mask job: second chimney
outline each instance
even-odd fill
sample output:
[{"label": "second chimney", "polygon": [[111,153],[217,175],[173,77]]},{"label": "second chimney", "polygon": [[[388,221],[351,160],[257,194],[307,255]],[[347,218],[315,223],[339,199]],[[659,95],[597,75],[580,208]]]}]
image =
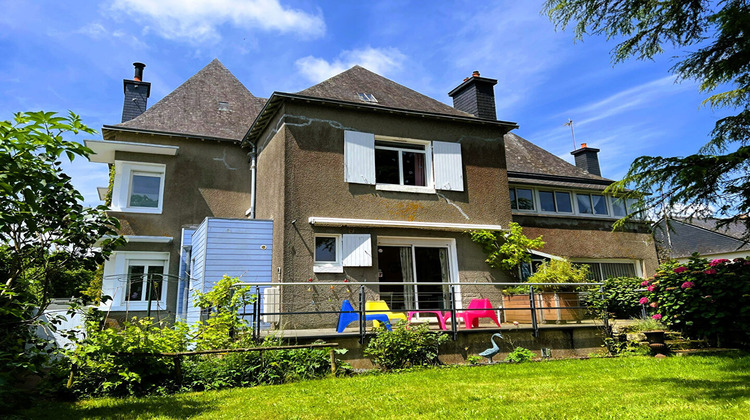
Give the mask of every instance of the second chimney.
[{"label": "second chimney", "polygon": [[148,82],[143,82],[143,71],[145,64],[137,62],[133,63],[135,70],[134,76],[132,80],[128,79],[123,79],[124,93],[124,100],[122,116],[122,122],[130,121],[145,112],[147,105],[147,100],[150,95],[150,90],[151,84]]},{"label": "second chimney", "polygon": [[601,176],[600,166],[598,159],[598,153],[601,149],[587,147],[587,143],[582,143],[581,148],[570,153],[575,157],[575,165],[593,175]]},{"label": "second chimney", "polygon": [[453,99],[454,108],[471,114],[479,118],[494,120],[497,119],[495,104],[494,86],[498,80],[481,77],[479,71],[474,71],[472,77],[467,78],[457,87],[448,93]]}]

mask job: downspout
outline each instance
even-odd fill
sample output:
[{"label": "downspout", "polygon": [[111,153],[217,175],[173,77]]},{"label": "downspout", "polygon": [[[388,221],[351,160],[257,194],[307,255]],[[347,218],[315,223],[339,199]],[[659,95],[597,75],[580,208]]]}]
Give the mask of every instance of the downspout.
[{"label": "downspout", "polygon": [[257,169],[256,165],[257,157],[256,148],[255,144],[251,143],[252,149],[248,154],[250,157],[251,186],[251,202],[250,207],[245,214],[251,219],[255,219],[256,207],[256,173]]}]

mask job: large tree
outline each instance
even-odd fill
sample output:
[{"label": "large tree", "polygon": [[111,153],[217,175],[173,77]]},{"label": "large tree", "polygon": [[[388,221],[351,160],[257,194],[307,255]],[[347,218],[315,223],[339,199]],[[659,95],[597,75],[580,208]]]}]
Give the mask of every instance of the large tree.
[{"label": "large tree", "polygon": [[[613,61],[617,63],[629,58],[649,59],[663,52],[665,47],[691,51],[682,56],[672,69],[678,80],[689,79],[698,81],[701,90],[709,94],[704,103],[712,107],[725,107],[737,113],[720,119],[716,123],[709,142],[694,154],[682,157],[641,156],[634,161],[625,177],[610,188],[611,192],[639,197],[644,208],[659,213],[676,208],[687,210],[687,216],[701,216],[708,207],[725,223],[740,222],[745,224],[745,238],[750,240],[750,170],[750,4],[745,0],[708,1],[704,0],[547,0],[544,10],[558,27],[575,26],[576,35],[580,40],[589,33],[623,40],[613,49]],[[638,195],[639,191],[651,194]]]},{"label": "large tree", "polygon": [[118,221],[106,215],[104,206],[89,208],[82,205],[83,197],[72,185],[71,178],[62,171],[62,160],[88,156],[92,151],[77,142],[65,138],[80,132],[95,133],[92,129],[82,124],[78,116],[72,113],[65,117],[47,112],[16,113],[12,121],[0,121],[0,388],[0,392],[12,389],[12,380],[41,366],[44,360],[43,354],[49,349],[44,342],[36,341],[32,330],[40,321],[40,314],[49,305],[60,271],[86,269],[95,269],[123,239],[117,235]]}]

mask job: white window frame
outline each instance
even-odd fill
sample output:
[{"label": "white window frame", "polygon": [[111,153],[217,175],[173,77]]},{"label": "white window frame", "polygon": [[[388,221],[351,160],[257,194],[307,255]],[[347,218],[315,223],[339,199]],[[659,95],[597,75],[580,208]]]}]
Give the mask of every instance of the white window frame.
[{"label": "white window frame", "polygon": [[[425,186],[420,186],[404,185],[403,175],[402,152],[405,151],[413,152],[413,149],[404,149],[396,146],[392,147],[374,145],[374,150],[386,150],[399,151],[399,172],[400,184],[384,184],[375,182],[376,190],[389,191],[396,191],[418,193],[428,193],[432,194],[436,193],[434,182],[434,178],[432,156],[432,141],[386,136],[379,136],[375,135],[375,142],[386,142],[411,144],[424,146],[425,164]],[[377,166],[374,167],[377,175]]]},{"label": "white window frame", "polygon": [[615,258],[571,258],[569,262],[577,264],[596,263],[600,264],[604,263],[627,264],[633,264],[636,277],[640,277],[643,278],[645,270],[644,267],[644,261],[637,259]]},{"label": "white window frame", "polygon": [[[516,202],[516,209],[511,208],[512,212],[535,213],[537,213],[539,206],[538,207],[539,199],[538,194],[536,189],[532,187],[520,186],[509,186],[509,189],[515,190]],[[518,202],[518,194],[517,190],[519,189],[530,190],[532,194],[532,209],[519,209],[517,204]]]},{"label": "white window frame", "polygon": [[[122,212],[156,214],[162,214],[164,196],[166,165],[164,164],[122,161],[116,159],[115,164],[115,175],[114,179],[111,210]],[[159,197],[158,206],[154,208],[148,207],[140,207],[130,206],[130,198],[132,190],[132,179],[134,175],[139,175],[141,174],[160,178]]]},{"label": "white window frame", "polygon": [[[377,246],[387,246],[410,247],[414,253],[414,247],[421,247],[448,248],[449,261],[449,278],[448,285],[459,282],[459,274],[456,241],[454,238],[426,238],[378,236],[377,241]],[[456,309],[462,309],[462,303],[461,286],[457,284],[455,287],[455,297]],[[416,263],[413,268],[413,275],[416,280]]]},{"label": "white window frame", "polygon": [[[614,220],[622,218],[614,215],[613,201],[618,198],[601,192],[591,191],[582,191],[554,188],[539,187],[520,185],[509,185],[509,189],[523,189],[532,191],[533,205],[534,209],[515,209],[511,208],[512,213],[519,214],[532,214],[575,217],[581,217],[597,219],[609,219]],[[542,191],[555,193],[561,192],[570,194],[572,208],[572,212],[545,211],[541,210],[541,198],[540,194]],[[578,195],[599,195],[604,196],[608,214],[580,213],[577,199]],[[626,211],[629,215],[632,212],[630,203],[626,202]],[[554,205],[558,206],[556,200]],[[517,191],[516,193],[516,201],[517,199]]]},{"label": "white window frame", "polygon": [[169,274],[170,252],[133,251],[115,251],[104,264],[102,290],[103,294],[111,296],[112,300],[102,304],[100,309],[114,311],[139,311],[148,309],[148,301],[138,301],[126,300],[126,295],[128,288],[128,268],[138,262],[146,262],[152,265],[163,264],[163,276],[162,295],[159,300],[153,299],[151,303],[151,310],[166,309],[167,298],[169,286]]},{"label": "white window frame", "polygon": [[[314,235],[313,248],[313,273],[343,273],[342,241],[342,234],[319,233]],[[317,238],[335,238],[335,247],[336,257],[335,261],[317,261],[316,259],[315,252],[317,248]]]}]

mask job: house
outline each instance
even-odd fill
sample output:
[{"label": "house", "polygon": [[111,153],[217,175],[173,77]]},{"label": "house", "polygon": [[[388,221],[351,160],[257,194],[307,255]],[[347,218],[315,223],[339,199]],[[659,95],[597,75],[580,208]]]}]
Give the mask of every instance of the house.
[{"label": "house", "polygon": [[724,259],[747,258],[750,254],[750,244],[742,239],[745,232],[745,225],[741,222],[734,222],[720,227],[716,225],[722,220],[714,218],[695,218],[691,219],[670,217],[668,228],[663,219],[657,222],[654,234],[660,253],[660,257],[666,260],[672,259],[683,262],[688,261],[692,254],[697,253],[703,258],[712,259]]},{"label": "house", "polygon": [[[192,307],[190,293],[208,288],[225,273],[250,282],[309,284],[282,288],[277,310],[307,313],[303,316],[286,318],[285,325],[295,328],[311,328],[330,324],[343,299],[355,299],[359,289],[349,287],[346,282],[361,282],[368,299],[385,299],[395,310],[445,308],[453,298],[459,306],[472,297],[501,292],[491,284],[513,280],[508,274],[487,267],[482,249],[471,241],[466,232],[477,229],[505,230],[513,220],[523,225],[528,236],[543,235],[547,244],[536,260],[563,256],[592,266],[598,279],[616,275],[642,275],[656,269],[656,250],[645,227],[636,222],[625,232],[611,232],[611,223],[626,211],[628,205],[601,192],[611,181],[598,175],[597,149],[583,147],[575,152],[577,166],[571,165],[512,133],[517,124],[496,119],[493,79],[481,77],[477,71],[451,91],[452,107],[357,66],[295,94],[275,92],[266,100],[254,96],[216,59],[153,107],[145,108],[150,85],[142,80],[143,65],[136,63],[136,77],[124,81],[125,101],[122,123],[103,127],[103,140],[85,143],[96,152],[90,160],[107,163],[113,168],[111,214],[121,219],[128,244],[105,263],[104,291],[114,298],[105,308],[118,317],[157,312],[194,321],[201,315]],[[485,283],[491,287],[482,288],[458,283]]]}]

